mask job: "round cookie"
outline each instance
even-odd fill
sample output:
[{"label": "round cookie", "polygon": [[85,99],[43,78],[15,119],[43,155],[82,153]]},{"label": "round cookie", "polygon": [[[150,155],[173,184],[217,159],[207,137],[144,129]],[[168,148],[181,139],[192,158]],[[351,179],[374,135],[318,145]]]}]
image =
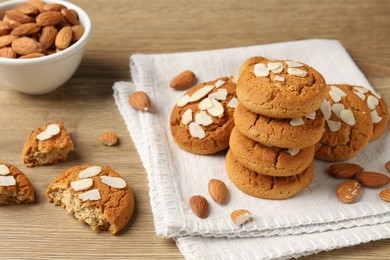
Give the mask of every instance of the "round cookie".
[{"label": "round cookie", "polygon": [[275,147],[267,147],[246,137],[238,131],[236,127],[234,127],[230,137],[230,150],[236,159],[238,161],[244,166],[251,170],[264,175],[277,176],[289,176],[298,174],[302,172],[312,163],[314,156],[314,145],[301,149],[292,148],[288,149]]},{"label": "round cookie", "polygon": [[369,109],[365,102],[356,95],[350,90],[348,85],[328,85],[329,90],[325,100],[321,108],[326,121],[325,126],[325,131],[321,139],[316,145],[316,149],[315,158],[324,161],[339,161],[346,160],[353,157],[363,149],[369,141],[373,131],[373,125]]},{"label": "round cookie", "polygon": [[233,117],[233,113],[238,102],[235,91],[236,85],[232,78],[226,77],[219,78],[219,79],[197,85],[188,90],[177,102],[172,111],[170,121],[170,127],[173,138],[176,144],[182,149],[195,154],[212,154],[218,152],[227,148],[229,144],[229,139],[231,131],[234,125]]},{"label": "round cookie", "polygon": [[305,64],[292,61],[276,60],[269,60],[263,57],[253,57],[248,60],[241,66],[237,86],[237,96],[241,104],[251,111],[256,113],[273,118],[290,118],[301,117],[319,109],[326,95],[326,84],[322,75],[317,71],[311,67]]},{"label": "round cookie", "polygon": [[301,118],[289,119],[281,119],[271,118],[257,114],[248,110],[240,103],[235,110],[234,117],[235,125],[242,134],[249,138],[267,146],[275,146],[283,148],[303,148],[311,146],[317,143],[321,138],[324,131],[324,121],[322,113],[318,110],[315,112]]},{"label": "round cookie", "polygon": [[30,182],[26,176],[16,167],[10,164],[6,163],[0,162],[0,205],[26,204],[35,202],[35,196],[33,188]]},{"label": "round cookie", "polygon": [[123,178],[116,172],[107,166],[102,167],[98,166],[83,165],[73,167],[60,174],[51,184],[48,188],[46,194],[47,199],[57,205],[67,209],[67,211],[73,213],[76,218],[87,223],[94,230],[99,230],[108,231],[112,234],[116,233],[126,226],[133,213],[134,207],[134,196],[132,190]]},{"label": "round cookie", "polygon": [[351,90],[363,100],[367,105],[371,112],[370,112],[373,123],[373,132],[371,136],[370,141],[376,140],[382,135],[383,135],[387,128],[389,119],[388,107],[384,101],[381,97],[379,93],[372,91],[360,86],[354,86],[346,85]]},{"label": "round cookie", "polygon": [[312,162],[301,174],[285,177],[276,177],[259,174],[247,168],[238,162],[229,149],[226,158],[226,167],[227,173],[230,179],[236,187],[245,193],[259,198],[280,200],[289,198],[295,195],[301,191],[311,183],[314,173],[314,166]]}]

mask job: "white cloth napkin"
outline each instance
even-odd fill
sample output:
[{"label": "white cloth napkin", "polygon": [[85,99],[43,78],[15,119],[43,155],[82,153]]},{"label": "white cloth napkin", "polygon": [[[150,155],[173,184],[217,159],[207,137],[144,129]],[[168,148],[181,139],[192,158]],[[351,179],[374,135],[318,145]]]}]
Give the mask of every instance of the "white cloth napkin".
[{"label": "white cloth napkin", "polygon": [[[274,253],[266,255],[262,250],[257,250],[252,241],[273,241],[274,238],[232,239],[207,239],[196,237],[184,237],[198,235],[205,237],[264,237],[278,235],[298,235],[278,238],[289,239],[292,243],[303,239],[303,234],[385,223],[390,222],[390,205],[377,197],[379,189],[364,189],[359,202],[349,205],[339,202],[335,194],[335,188],[341,181],[330,177],[325,171],[331,164],[315,161],[315,178],[310,186],[295,197],[284,201],[274,201],[255,198],[244,194],[233,185],[227,177],[224,164],[224,153],[208,156],[195,155],[179,149],[173,141],[169,128],[170,113],[176,101],[184,92],[169,88],[169,82],[175,75],[184,70],[189,69],[195,73],[199,82],[211,80],[221,76],[237,74],[240,65],[251,56],[264,56],[276,59],[290,59],[306,63],[317,69],[325,78],[328,83],[350,83],[371,88],[368,82],[339,42],[331,40],[309,40],[221,50],[186,53],[147,55],[140,54],[132,55],[130,60],[131,74],[134,83],[119,82],[114,85],[114,97],[148,174],[151,203],[157,234],[168,237],[183,237],[177,239],[178,246],[187,257],[212,255],[209,245],[225,247],[225,256],[229,256],[231,243],[245,244],[248,248],[252,248],[258,258],[279,255]],[[369,144],[362,153],[350,161],[359,163],[369,170],[384,172],[384,164],[390,157],[390,152],[383,143],[389,143],[390,134],[386,134],[378,140]],[[208,194],[207,187],[208,181],[213,178],[218,178],[226,183],[230,192],[229,204],[222,206],[214,203]],[[208,218],[202,220],[193,215],[189,207],[188,201],[190,197],[198,194],[205,196],[209,201],[211,210]],[[152,103],[151,112],[144,113],[132,109],[128,103],[128,97],[136,90],[142,90],[148,93]],[[230,214],[234,209],[246,208],[255,216],[253,221],[241,227],[235,226],[230,219]],[[305,248],[304,252],[332,249],[306,237],[312,246]],[[298,250],[292,244],[287,251],[271,250],[273,242],[269,242],[271,252],[284,252],[278,256],[293,256]],[[369,236],[371,240],[387,237],[389,229],[380,229],[381,233]],[[356,241],[364,242],[369,240],[356,240],[338,244],[342,246],[352,245]],[[357,232],[367,232],[354,228]],[[344,234],[344,229],[337,235]],[[314,233],[314,237],[322,234]]]}]

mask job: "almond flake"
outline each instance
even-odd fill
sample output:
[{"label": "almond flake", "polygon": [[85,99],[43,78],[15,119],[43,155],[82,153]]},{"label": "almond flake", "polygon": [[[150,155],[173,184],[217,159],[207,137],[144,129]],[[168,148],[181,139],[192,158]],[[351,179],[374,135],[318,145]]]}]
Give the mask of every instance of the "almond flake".
[{"label": "almond flake", "polygon": [[276,81],[284,82],[285,80],[285,78],[281,76],[277,75],[274,77],[275,82]]},{"label": "almond flake", "polygon": [[362,93],[358,91],[354,91],[354,92],[358,97],[364,101],[366,98],[365,94]]},{"label": "almond flake", "polygon": [[218,91],[216,92],[211,93],[208,97],[211,99],[222,100],[226,100],[227,94],[228,96],[228,91],[225,89],[218,89]]},{"label": "almond flake", "polygon": [[316,118],[316,112],[313,112],[304,116],[307,118],[313,120]]},{"label": "almond flake", "polygon": [[216,83],[215,81],[215,84],[214,84],[216,88],[219,88],[225,84],[226,84],[226,82],[222,80],[219,79]]},{"label": "almond flake", "polygon": [[375,90],[370,91],[378,98],[380,99],[381,98],[381,94],[380,93],[375,91]]},{"label": "almond flake", "polygon": [[272,72],[276,74],[281,72],[283,69],[284,68],[282,63],[276,62],[272,63],[268,63],[267,65],[267,68]]},{"label": "almond flake", "polygon": [[354,87],[354,89],[363,94],[367,93],[368,92],[370,91],[366,88],[362,87]]},{"label": "almond flake", "polygon": [[333,111],[338,118],[340,118],[340,113],[344,108],[345,110],[345,106],[342,104],[340,103],[336,103],[331,106],[331,110]]},{"label": "almond flake", "polygon": [[299,153],[300,149],[298,148],[288,148],[286,152],[288,153],[292,156],[294,156]]},{"label": "almond flake", "polygon": [[327,125],[331,132],[337,132],[341,127],[341,122],[339,122],[331,120],[326,120]]},{"label": "almond flake", "polygon": [[329,101],[327,100],[326,100],[322,103],[321,108],[321,110],[324,116],[324,119],[327,120],[330,118],[332,110],[331,112],[331,106]]},{"label": "almond flake", "polygon": [[292,118],[290,122],[290,125],[293,126],[299,126],[304,124],[304,122],[302,118],[300,117],[296,118]]},{"label": "almond flake", "polygon": [[191,96],[189,101],[192,102],[194,102],[202,98],[208,94],[208,93],[214,89],[214,85],[207,85],[198,90],[194,93]]},{"label": "almond flake", "polygon": [[187,109],[182,115],[182,123],[185,125],[189,124],[192,120],[192,111],[191,109]]},{"label": "almond flake", "polygon": [[269,75],[269,71],[265,64],[261,63],[259,63],[254,66],[254,74],[258,77],[267,77]]},{"label": "almond flake", "polygon": [[70,185],[76,191],[86,190],[92,187],[93,185],[93,179],[89,178],[85,178],[87,179],[76,180],[78,181],[72,181]]},{"label": "almond flake", "polygon": [[331,90],[330,89],[329,94],[334,102],[337,103],[341,101],[342,96],[337,92],[333,90]]},{"label": "almond flake", "polygon": [[16,185],[16,181],[14,177],[12,175],[10,176],[0,176],[0,186],[4,186],[2,187],[8,186],[12,186]]},{"label": "almond flake", "polygon": [[9,174],[10,174],[10,172],[9,168],[5,165],[0,165],[0,175],[5,176]]},{"label": "almond flake", "polygon": [[44,131],[42,132],[39,134],[38,134],[36,138],[41,141],[43,141],[51,138],[52,136],[52,135],[47,133],[47,132]]},{"label": "almond flake", "polygon": [[343,90],[336,86],[331,86],[331,90],[335,91],[336,92],[342,97],[348,96],[347,95]]},{"label": "almond flake", "polygon": [[238,80],[238,76],[236,75],[234,75],[231,80],[232,80],[233,83],[237,84]]},{"label": "almond flake", "polygon": [[374,96],[368,96],[367,99],[367,104],[370,110],[374,110],[379,103],[379,100]]},{"label": "almond flake", "polygon": [[45,132],[53,136],[54,136],[60,133],[60,127],[56,124],[50,124],[50,126],[49,124],[45,130]]},{"label": "almond flake", "polygon": [[287,65],[291,68],[295,68],[304,66],[304,64],[298,62],[292,61],[286,61]]},{"label": "almond flake", "polygon": [[195,123],[200,125],[207,126],[213,123],[212,117],[208,115],[205,111],[201,111],[195,115]]},{"label": "almond flake", "polygon": [[340,119],[350,126],[351,126],[355,125],[356,121],[354,115],[352,111],[348,109],[344,109],[340,111]]},{"label": "almond flake", "polygon": [[210,98],[208,97],[204,99],[199,103],[198,108],[201,110],[206,110],[213,107],[213,104]]},{"label": "almond flake", "polygon": [[209,109],[207,109],[207,112],[211,115],[217,117],[222,116],[224,112],[224,109],[221,103],[220,103],[216,100],[215,99],[211,99],[212,103],[213,103],[213,107]]},{"label": "almond flake", "polygon": [[102,168],[101,166],[91,166],[93,167],[89,167],[81,171],[78,176],[80,178],[87,178],[92,177],[97,175],[101,172]]},{"label": "almond flake", "polygon": [[190,102],[190,97],[189,95],[185,95],[181,97],[177,100],[176,105],[180,107],[184,107],[186,105]]},{"label": "almond flake", "polygon": [[203,139],[206,135],[205,131],[196,123],[193,122],[189,124],[189,131],[191,136],[195,138]]},{"label": "almond flake", "polygon": [[375,124],[380,122],[382,119],[382,117],[378,115],[377,111],[376,110],[372,110],[374,111],[371,111],[371,117],[374,124],[375,122]]},{"label": "almond flake", "polygon": [[99,177],[101,178],[102,182],[111,187],[121,189],[126,187],[127,185],[124,179],[123,179],[119,177],[103,176]]},{"label": "almond flake", "polygon": [[235,97],[233,97],[229,102],[227,105],[229,108],[236,108],[238,104],[238,99]]},{"label": "almond flake", "polygon": [[288,74],[300,77],[304,77],[306,76],[308,72],[304,70],[296,68],[288,68],[287,72]]},{"label": "almond flake", "polygon": [[88,200],[93,201],[100,200],[101,198],[100,193],[98,189],[93,189],[78,195],[78,198],[84,200],[82,201],[86,201]]}]

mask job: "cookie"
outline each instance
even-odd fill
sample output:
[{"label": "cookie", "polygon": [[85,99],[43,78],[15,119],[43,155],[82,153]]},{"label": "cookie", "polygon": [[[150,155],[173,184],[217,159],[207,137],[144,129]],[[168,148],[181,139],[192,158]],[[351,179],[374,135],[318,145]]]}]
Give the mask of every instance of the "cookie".
[{"label": "cookie", "polygon": [[376,140],[382,135],[383,135],[387,128],[389,119],[388,108],[386,104],[378,92],[372,91],[360,86],[353,86],[347,85],[348,89],[352,90],[357,95],[364,101],[370,110],[371,118],[373,122],[373,132],[371,136],[370,141]]},{"label": "cookie", "polygon": [[74,150],[74,146],[70,134],[64,127],[64,122],[54,122],[45,124],[42,128],[38,128],[31,133],[25,142],[22,153],[23,163],[28,167],[33,167],[43,165],[48,165],[55,164],[60,161],[66,161],[68,155],[70,151]]},{"label": "cookie", "polygon": [[236,187],[245,193],[259,198],[280,200],[289,198],[297,194],[310,184],[313,178],[314,172],[313,162],[301,173],[297,175],[285,177],[279,177],[263,175],[249,169],[238,162],[231,151],[229,150],[226,157],[226,167],[227,173],[230,179]]},{"label": "cookie", "polygon": [[213,81],[203,83],[195,86],[188,90],[177,102],[172,111],[170,121],[170,127],[173,138],[176,144],[182,149],[195,154],[212,154],[218,152],[227,148],[229,144],[229,139],[231,131],[234,125],[233,118],[233,113],[238,101],[235,93],[236,85],[232,78],[224,77]]},{"label": "cookie", "polygon": [[326,95],[326,84],[322,75],[317,71],[311,67],[305,64],[292,61],[276,60],[272,60],[262,57],[253,57],[248,60],[241,66],[237,86],[237,96],[241,104],[251,111],[255,113],[274,118],[290,118],[301,117],[311,113],[319,109]]},{"label": "cookie", "polygon": [[371,137],[373,130],[373,124],[369,108],[361,98],[350,90],[348,85],[328,85],[329,90],[321,109],[326,121],[324,134],[319,142],[316,146],[315,158],[326,161],[340,161],[350,159],[364,149]]},{"label": "cookie", "polygon": [[134,196],[132,190],[123,178],[116,172],[107,166],[102,167],[98,166],[83,165],[70,168],[59,175],[51,184],[47,189],[46,196],[48,200],[58,206],[61,206],[69,212],[73,213],[76,218],[87,223],[94,230],[99,230],[108,231],[112,234],[115,234],[126,226],[133,213],[134,207]]},{"label": "cookie", "polygon": [[236,127],[234,127],[230,137],[230,151],[241,164],[251,170],[265,175],[276,176],[289,176],[299,174],[311,164],[314,158],[314,145],[302,149],[294,148],[287,149],[275,147],[267,147],[246,137],[238,131]]},{"label": "cookie", "polygon": [[26,176],[16,167],[10,164],[6,163],[0,162],[0,205],[26,204],[34,203],[35,199],[35,196],[33,188],[30,182]]},{"label": "cookie", "polygon": [[238,130],[244,135],[249,138],[267,146],[275,146],[283,148],[303,148],[312,146],[320,140],[324,131],[324,120],[321,111],[316,111],[305,116],[292,119],[281,119],[271,118],[257,114],[248,110],[240,103],[235,110],[234,117],[235,124]]}]

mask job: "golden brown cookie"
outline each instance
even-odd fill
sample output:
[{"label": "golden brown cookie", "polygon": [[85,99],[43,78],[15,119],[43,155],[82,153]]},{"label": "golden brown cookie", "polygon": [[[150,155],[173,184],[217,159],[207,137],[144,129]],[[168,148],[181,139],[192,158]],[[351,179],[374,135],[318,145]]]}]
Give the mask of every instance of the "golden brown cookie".
[{"label": "golden brown cookie", "polygon": [[48,200],[58,206],[61,206],[69,212],[73,213],[76,218],[87,223],[94,230],[110,231],[113,235],[124,228],[132,216],[134,208],[134,196],[130,187],[122,177],[116,172],[107,166],[102,167],[98,166],[83,165],[70,168],[59,175],[47,189],[46,196]]},{"label": "golden brown cookie", "polygon": [[347,85],[348,89],[352,90],[357,95],[364,101],[370,110],[371,117],[373,122],[373,132],[371,136],[370,141],[376,140],[378,138],[383,135],[387,128],[389,119],[388,107],[384,101],[381,97],[379,93],[372,91],[360,86],[353,86]]},{"label": "golden brown cookie", "polygon": [[240,103],[235,110],[234,117],[235,124],[238,130],[244,135],[249,138],[267,146],[275,146],[283,148],[303,148],[311,146],[317,143],[321,138],[324,131],[324,121],[322,113],[319,110],[306,116],[292,119],[281,119],[271,118],[254,113],[248,110]]},{"label": "golden brown cookie", "polygon": [[35,195],[31,184],[27,177],[16,167],[10,164],[6,163],[0,162],[0,205],[25,204],[34,203],[35,199]]},{"label": "golden brown cookie", "polygon": [[182,149],[197,154],[212,154],[225,149],[228,147],[230,134],[234,125],[233,118],[233,113],[238,101],[235,92],[236,85],[232,78],[225,77],[212,81],[203,83],[195,86],[190,89],[178,100],[171,113],[170,126],[172,135],[176,144]]},{"label": "golden brown cookie", "polygon": [[321,108],[326,122],[325,127],[325,131],[322,138],[316,146],[315,158],[326,161],[342,161],[353,157],[363,149],[369,141],[373,131],[373,125],[369,109],[365,102],[352,92],[347,85],[328,85],[328,93],[324,102]]},{"label": "golden brown cookie", "polygon": [[230,137],[230,151],[241,164],[251,170],[265,175],[276,176],[289,176],[298,174],[302,172],[312,163],[314,156],[314,145],[303,149],[293,148],[288,149],[275,147],[267,147],[246,137],[238,131],[237,127],[234,127]]},{"label": "golden brown cookie", "polygon": [[251,111],[255,113],[274,118],[290,118],[301,117],[319,109],[326,95],[326,84],[322,75],[317,71],[311,67],[305,64],[292,61],[276,60],[269,60],[263,57],[253,57],[248,60],[241,66],[239,77],[237,84],[237,96],[241,104]]},{"label": "golden brown cookie", "polygon": [[226,167],[227,173],[230,179],[236,187],[245,193],[259,198],[280,200],[289,198],[297,194],[310,184],[313,178],[314,172],[314,167],[312,162],[308,168],[301,173],[297,175],[285,177],[278,177],[263,175],[255,172],[247,168],[238,162],[229,149],[226,158]]},{"label": "golden brown cookie", "polygon": [[64,128],[64,122],[54,122],[45,124],[42,128],[38,128],[32,132],[25,142],[22,153],[23,161],[26,167],[32,167],[42,165],[47,165],[54,164],[60,161],[66,161],[68,156],[69,152],[73,150],[74,146],[69,132]]}]

